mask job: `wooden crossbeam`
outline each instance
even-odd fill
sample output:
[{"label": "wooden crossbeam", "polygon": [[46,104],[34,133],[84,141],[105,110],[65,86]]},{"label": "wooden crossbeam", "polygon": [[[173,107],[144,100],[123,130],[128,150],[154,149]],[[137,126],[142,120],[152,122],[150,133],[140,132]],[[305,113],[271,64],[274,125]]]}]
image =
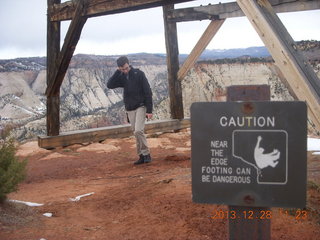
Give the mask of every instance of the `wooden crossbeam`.
[{"label": "wooden crossbeam", "polygon": [[[175,9],[168,12],[168,20],[177,22],[190,21],[200,20],[215,19],[224,19],[228,18],[241,17],[245,15],[239,6],[237,2],[231,2],[229,3],[222,3],[211,5],[179,9]],[[320,9],[320,0],[285,0],[287,1],[279,0],[269,0],[270,4],[272,5],[275,12],[278,13],[291,12],[311,10],[316,10]]]},{"label": "wooden crossbeam", "polygon": [[[149,8],[163,6],[169,4],[173,4],[185,2],[194,1],[195,0],[138,0],[140,1],[132,0],[90,0],[88,6],[86,13],[83,13],[83,16],[90,17],[100,16],[105,15],[125,12],[144,9]],[[76,1],[68,1],[61,4],[56,4],[50,8],[51,21],[58,21],[69,20],[73,17],[76,7]]]},{"label": "wooden crossbeam", "polygon": [[74,12],[74,16],[71,22],[61,51],[59,54],[58,61],[53,71],[52,77],[52,81],[50,83],[47,87],[46,94],[48,96],[56,96],[59,91],[65,75],[77,44],[80,38],[81,32],[85,23],[86,23],[87,18],[81,16],[86,12],[87,6],[87,0],[78,0],[77,5],[76,11]]},{"label": "wooden crossbeam", "polygon": [[[39,147],[47,149],[52,149],[57,147],[61,147],[68,146],[74,144],[84,143],[91,142],[100,142],[108,138],[118,138],[132,136],[132,130],[129,124],[116,126],[106,127],[90,129],[74,131],[63,133],[57,136],[38,136],[38,143]],[[180,120],[174,119],[172,120],[163,120],[148,122],[146,123],[145,130],[146,133],[152,133],[173,131],[182,129],[190,127],[190,120],[188,119]]]},{"label": "wooden crossbeam", "polygon": [[315,128],[320,132],[320,81],[313,69],[297,47],[294,41],[274,11],[268,0],[237,0],[239,5],[257,32],[275,61],[275,63],[283,74],[292,89],[299,100],[307,102],[308,108],[308,116],[315,126]]},{"label": "wooden crossbeam", "polygon": [[186,60],[180,68],[178,72],[178,81],[182,81],[199,57],[208,45],[212,39],[218,31],[224,22],[226,20],[222,19],[224,20],[212,20],[203,34],[195,46]]}]

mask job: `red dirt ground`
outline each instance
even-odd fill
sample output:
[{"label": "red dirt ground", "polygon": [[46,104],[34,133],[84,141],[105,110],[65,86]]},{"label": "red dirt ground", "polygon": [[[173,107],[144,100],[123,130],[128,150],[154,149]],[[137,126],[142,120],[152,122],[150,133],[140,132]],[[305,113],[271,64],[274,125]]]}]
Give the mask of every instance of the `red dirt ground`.
[{"label": "red dirt ground", "polygon": [[[40,207],[22,207],[18,204],[14,205],[0,206],[0,240],[7,240],[57,240],[66,239],[70,240],[95,239],[102,240],[109,239],[113,240],[124,239],[140,240],[145,239],[203,240],[210,239],[228,239],[228,219],[211,219],[215,210],[227,210],[227,206],[219,205],[196,204],[192,202],[191,195],[190,131],[184,131],[177,133],[168,133],[157,136],[148,136],[153,158],[153,163],[134,166],[133,163],[136,159],[134,138],[107,140],[102,143],[96,143],[85,145],[75,145],[50,151],[38,148],[36,142],[31,142],[21,145],[18,152],[19,156],[28,158],[28,177],[19,187],[18,191],[9,195],[9,199],[33,202],[45,204]],[[297,218],[293,215],[281,213],[279,208],[272,208],[271,231],[272,239],[320,239],[320,192],[319,188],[320,180],[320,155],[313,155],[308,152],[308,172],[309,178],[314,184],[308,188],[307,219]],[[69,201],[74,197],[93,192],[93,194],[82,198],[78,201]],[[44,217],[43,213],[53,213],[52,217]],[[13,217],[8,209],[12,208],[15,212]],[[296,209],[290,212],[297,213]]]}]

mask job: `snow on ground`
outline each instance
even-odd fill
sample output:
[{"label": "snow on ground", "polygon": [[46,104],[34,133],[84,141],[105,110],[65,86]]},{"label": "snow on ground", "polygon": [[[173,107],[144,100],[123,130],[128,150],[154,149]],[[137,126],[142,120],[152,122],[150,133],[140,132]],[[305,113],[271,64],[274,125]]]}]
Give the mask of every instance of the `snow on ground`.
[{"label": "snow on ground", "polygon": [[320,155],[320,139],[316,138],[308,138],[307,141],[307,151],[311,151],[315,152],[312,154],[316,155]]}]

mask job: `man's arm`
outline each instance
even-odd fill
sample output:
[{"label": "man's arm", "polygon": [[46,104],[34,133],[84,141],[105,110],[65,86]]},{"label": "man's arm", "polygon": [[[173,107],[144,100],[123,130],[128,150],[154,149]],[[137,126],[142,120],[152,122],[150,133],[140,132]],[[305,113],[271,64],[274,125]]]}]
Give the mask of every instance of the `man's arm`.
[{"label": "man's arm", "polygon": [[144,73],[142,71],[143,85],[143,89],[145,101],[144,104],[145,102],[147,117],[150,119],[152,117],[153,105],[152,96],[152,92],[148,81]]},{"label": "man's arm", "polygon": [[107,83],[107,87],[111,89],[117,88],[119,87],[123,87],[122,75],[123,75],[121,71],[120,70],[116,70],[115,72],[108,81]]}]

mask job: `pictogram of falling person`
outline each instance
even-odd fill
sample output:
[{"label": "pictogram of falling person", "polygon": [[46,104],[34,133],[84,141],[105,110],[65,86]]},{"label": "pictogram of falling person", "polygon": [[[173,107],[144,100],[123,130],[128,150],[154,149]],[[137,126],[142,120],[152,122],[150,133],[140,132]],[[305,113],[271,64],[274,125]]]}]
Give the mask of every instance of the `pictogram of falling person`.
[{"label": "pictogram of falling person", "polygon": [[273,151],[269,153],[264,153],[265,149],[260,146],[260,145],[262,138],[261,136],[258,136],[256,145],[254,151],[254,157],[256,164],[260,170],[269,166],[274,167],[272,168],[276,167],[279,162],[280,155],[280,151],[277,149],[273,149]]}]

